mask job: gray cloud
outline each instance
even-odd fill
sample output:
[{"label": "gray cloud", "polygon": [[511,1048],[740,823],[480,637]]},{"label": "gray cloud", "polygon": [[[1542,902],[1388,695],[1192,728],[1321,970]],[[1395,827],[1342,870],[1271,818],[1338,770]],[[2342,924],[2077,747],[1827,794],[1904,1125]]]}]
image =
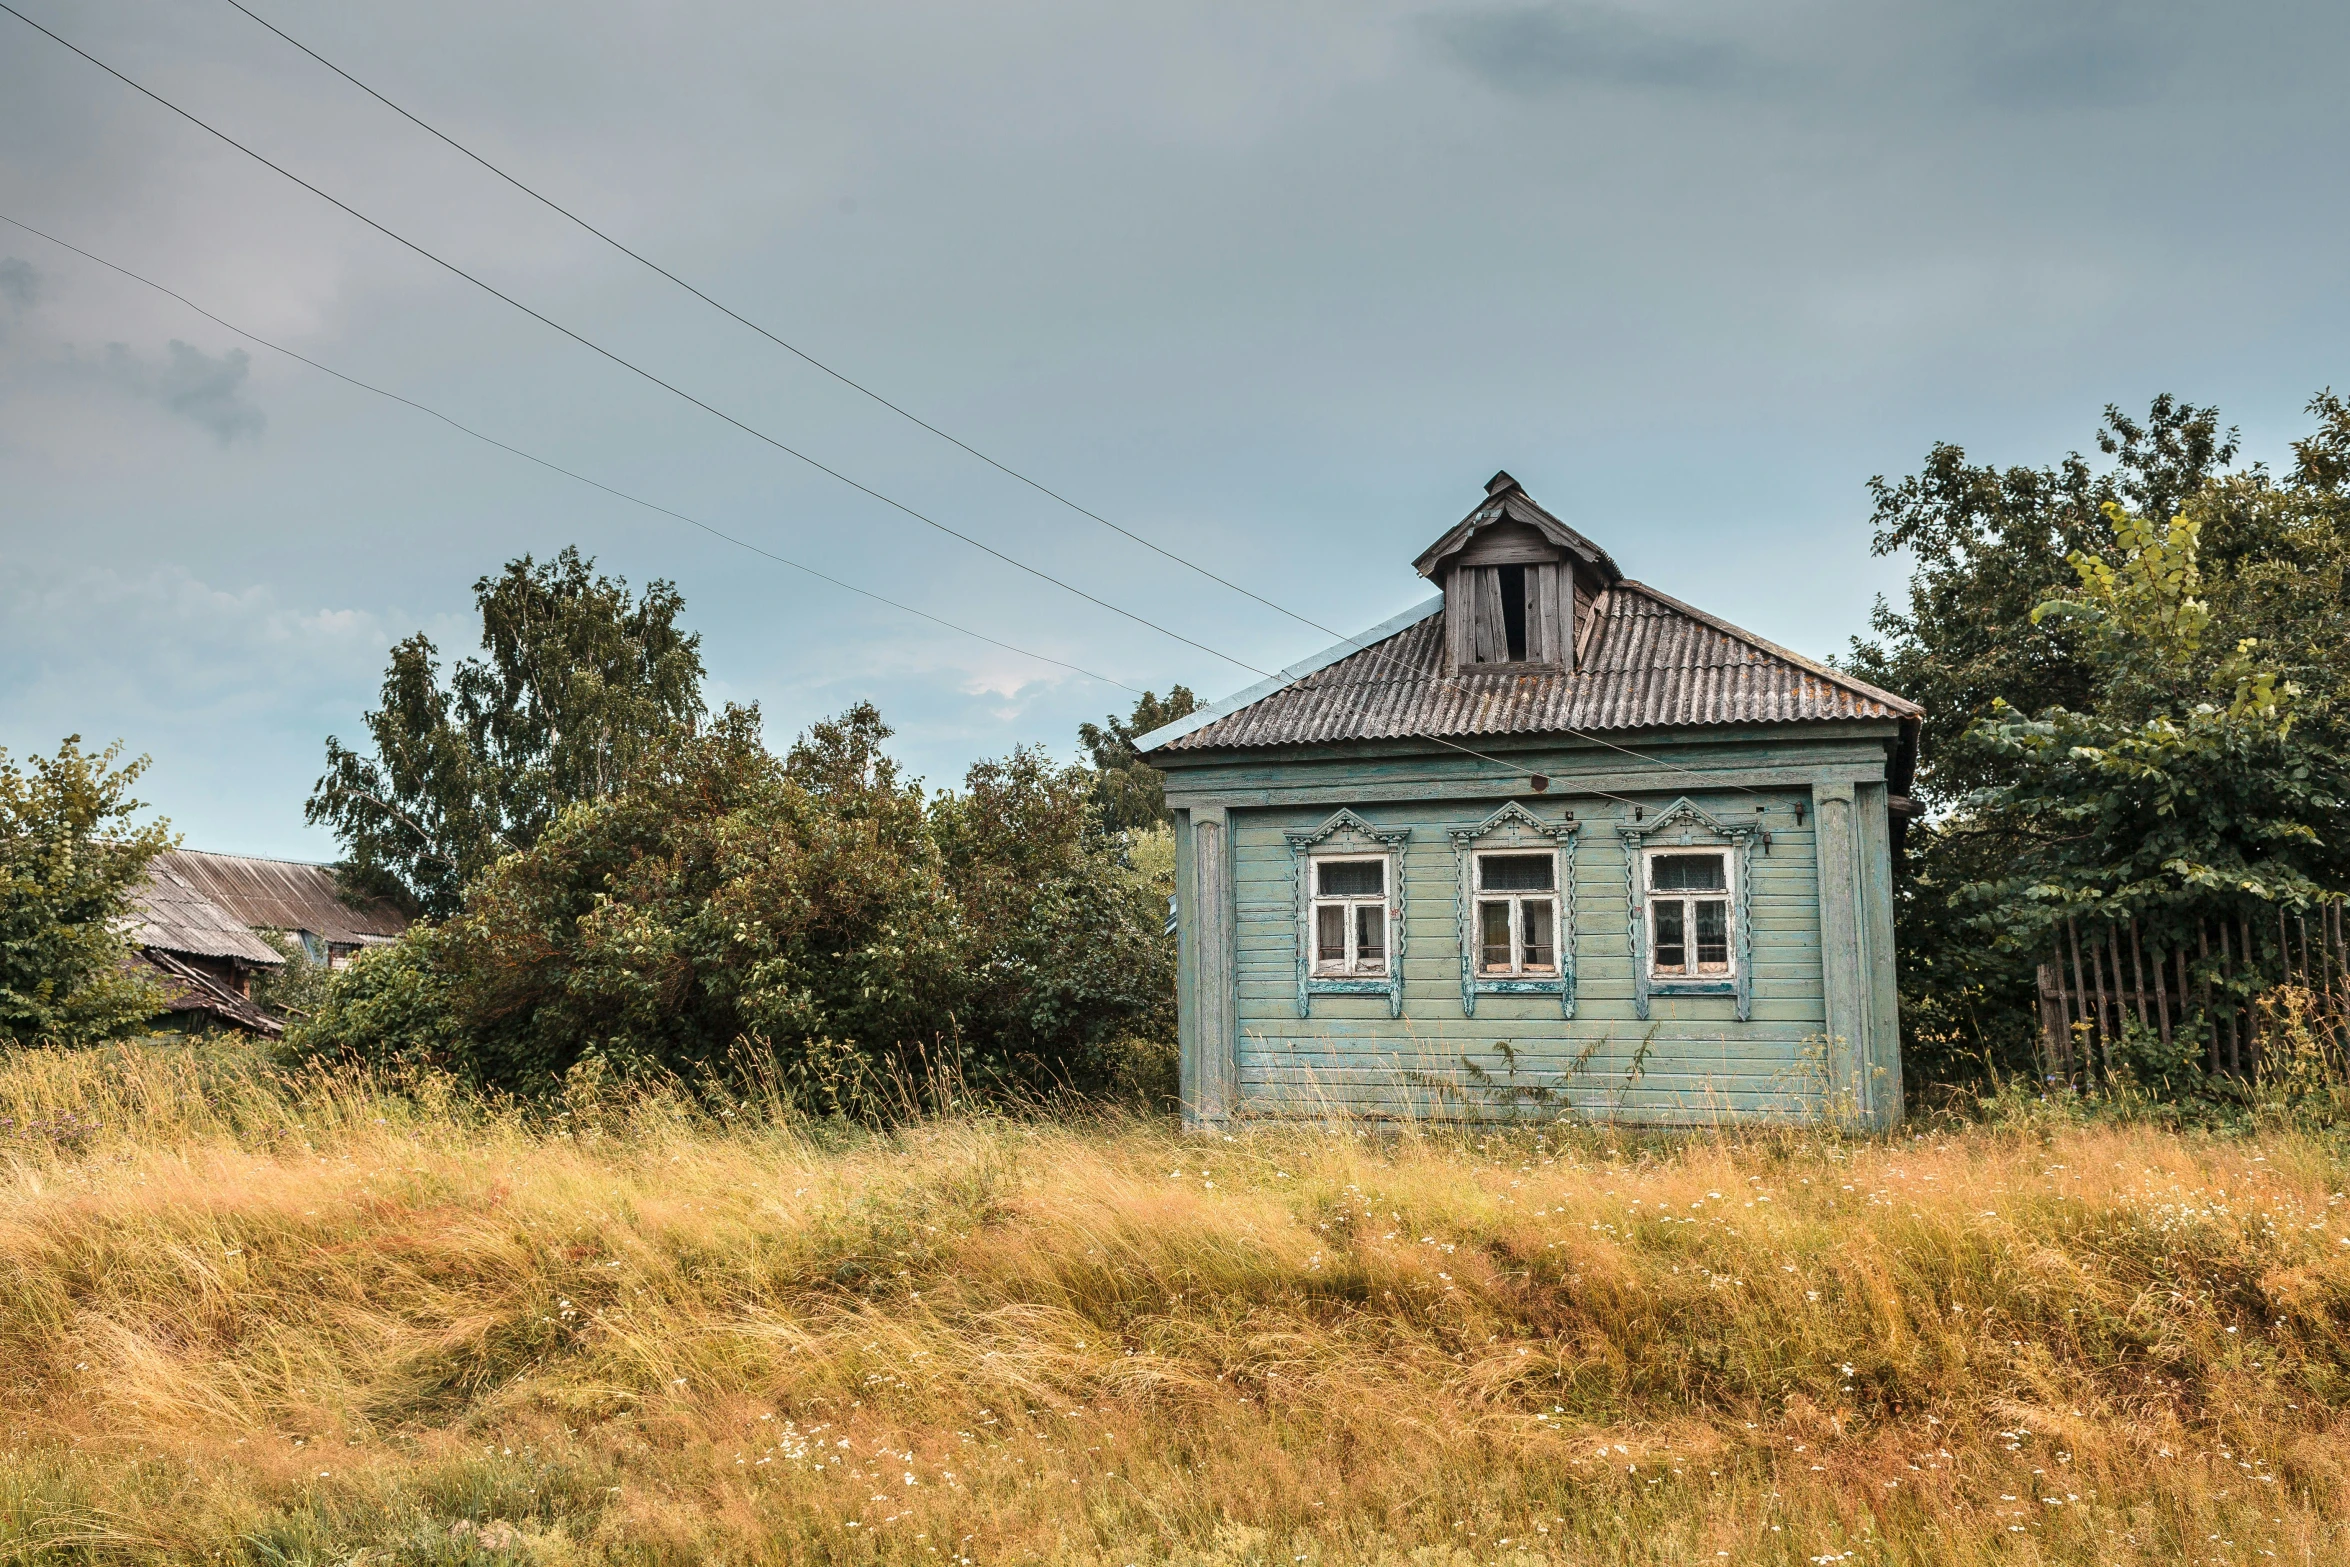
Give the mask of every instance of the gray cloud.
[{"label": "gray cloud", "polygon": [[116,383],[137,395],[151,399],[209,431],[224,447],[240,435],[259,437],[267,419],[245,390],[251,367],[248,353],[234,348],[216,357],[176,338],[168,343],[168,363],[154,368],[135,358],[123,343],[109,344],[106,368]]},{"label": "gray cloud", "polygon": [[2184,63],[2189,48],[2176,20],[2164,7],[2107,0],[2071,5],[2032,3],[1975,12],[1962,58],[1966,85],[1980,99],[2010,107],[2096,107],[2143,102],[2163,87]]},{"label": "gray cloud", "polygon": [[1459,61],[1481,78],[1513,92],[1538,93],[1575,83],[1692,89],[1724,86],[1760,76],[1762,63],[1745,49],[1719,40],[1695,39],[1662,30],[1633,15],[1603,6],[1571,4],[1477,12],[1443,19],[1436,29]]},{"label": "gray cloud", "polygon": [[36,269],[29,263],[17,257],[0,258],[0,299],[4,299],[14,308],[21,311],[32,307],[38,296],[40,279]]},{"label": "gray cloud", "polygon": [[[1410,560],[1506,466],[1640,577],[1807,653],[1839,649],[1904,568],[1870,556],[1866,475],[1906,473],[1941,438],[1988,462],[2037,462],[2086,443],[2098,407],[2169,390],[2220,406],[2274,466],[2350,345],[2350,205],[2315,199],[2350,156],[2350,8],[2335,0],[1981,0],[1946,6],[1861,0],[1320,0],[1246,7],[877,0],[865,5],[415,0],[405,6],[303,8],[304,41],[789,340],[1089,507],[1348,632],[1418,601]],[[443,618],[470,645],[470,581],[510,556],[578,543],[614,572],[679,581],[723,696],[761,699],[777,735],[871,695],[911,770],[941,782],[1023,740],[1069,741],[1123,696],[849,597],[257,350],[246,374],[218,328],[103,268],[4,230],[37,271],[37,305],[0,321],[0,745],[119,734],[159,756],[151,792],[202,846],[331,855],[299,812],[321,748],[372,703],[391,638]],[[31,39],[0,51],[0,176],[14,209],[238,322],[572,467],[849,580],[1133,684],[1221,694],[1255,678],[955,546],[603,363]],[[1327,640],[1142,552],[904,424],[597,245],[230,12],[78,0],[75,42],[298,161],[304,175],[647,367],[912,506],[1265,669]],[[346,642],[253,634],[312,604],[368,617]]]}]

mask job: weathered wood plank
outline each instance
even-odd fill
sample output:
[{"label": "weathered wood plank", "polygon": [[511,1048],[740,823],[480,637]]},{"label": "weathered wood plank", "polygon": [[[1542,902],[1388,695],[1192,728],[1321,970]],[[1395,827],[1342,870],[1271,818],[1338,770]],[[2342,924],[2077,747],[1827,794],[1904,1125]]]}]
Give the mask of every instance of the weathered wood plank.
[{"label": "weathered wood plank", "polygon": [[1204,1127],[1222,1125],[1238,1107],[1240,1096],[1237,1062],[1237,1009],[1239,998],[1228,818],[1226,812],[1209,806],[1189,811],[1188,889],[1194,938],[1191,1048],[1194,1060],[1189,1082],[1193,1095],[1183,1106],[1187,1124]]}]

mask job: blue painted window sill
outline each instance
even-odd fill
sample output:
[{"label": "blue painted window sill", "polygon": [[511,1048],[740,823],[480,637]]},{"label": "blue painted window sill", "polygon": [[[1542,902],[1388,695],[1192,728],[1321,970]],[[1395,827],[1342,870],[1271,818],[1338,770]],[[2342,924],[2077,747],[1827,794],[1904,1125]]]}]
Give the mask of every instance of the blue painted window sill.
[{"label": "blue painted window sill", "polygon": [[1659,978],[1650,980],[1649,990],[1652,995],[1735,995],[1738,989],[1736,979],[1708,980],[1680,980]]},{"label": "blue painted window sill", "polygon": [[1394,982],[1388,978],[1353,977],[1349,978],[1310,978],[1305,982],[1308,994],[1365,995],[1387,995],[1394,987]]}]

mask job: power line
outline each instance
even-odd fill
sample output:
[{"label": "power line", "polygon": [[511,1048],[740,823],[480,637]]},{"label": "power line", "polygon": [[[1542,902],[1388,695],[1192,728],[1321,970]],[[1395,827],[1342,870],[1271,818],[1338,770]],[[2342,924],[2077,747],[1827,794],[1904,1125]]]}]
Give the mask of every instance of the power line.
[{"label": "power line", "polygon": [[1270,672],[1123,608],[957,530],[865,484],[712,405],[498,289],[295,174],[82,49],[0,0],[0,8],[127,86],[395,242],[637,376],[834,479],[934,529],[1127,620],[1263,677]]},{"label": "power line", "polygon": [[[111,66],[0,0],[0,8],[56,43],[210,135],[436,265],[658,387],[846,485],[934,529],[1112,613],[1250,672],[1271,678],[1268,671],[1109,602],[946,525],[751,426],[525,304],[319,188]],[[492,172],[733,318],[850,386],[1009,475],[1161,555],[1349,646],[1413,674],[1419,673],[1392,656],[1220,576],[1059,495],[825,366],[567,211],[392,102],[236,2],[229,0],[240,12]],[[1713,784],[1722,782],[1693,770],[1649,757],[1585,731],[1562,725],[1559,730],[1662,769]],[[1438,735],[1423,732],[1418,737],[1515,773],[1526,772],[1523,767]],[[1743,785],[1729,784],[1745,792],[1759,793]],[[1622,798],[1593,790],[1605,798]]]},{"label": "power line", "polygon": [[199,315],[237,335],[355,387],[421,412],[472,438],[615,497],[690,525],[723,541],[860,596],[1019,655],[1056,666],[1140,696],[1137,688],[1064,660],[1023,648],[858,586],[778,554],[680,512],[611,486],[482,432],[437,409],[343,372],[221,317],[165,285],[1,212],[0,220],[176,300]]},{"label": "power line", "polygon": [[834,380],[1040,494],[1182,567],[1329,636],[1344,636],[1117,523],[917,415],[905,407],[819,359],[767,327],[732,308],[466,146],[236,0],[224,0],[232,8],[406,120],[561,217]]},{"label": "power line", "polygon": [[[678,275],[462,143],[237,0],[223,0],[227,5],[399,116],[574,225],[827,376],[1051,500],[1174,563],[1305,626],[1364,652],[1372,650],[1351,637],[1171,550],[1089,508],[928,421],[875,390],[821,360]],[[1652,765],[1703,779],[1705,775],[1642,754],[1582,730],[1563,728],[1564,732]],[[1388,654],[1377,653],[1384,661],[1396,663]]]},{"label": "power line", "polygon": [[[836,479],[932,527],[1107,610],[1251,672],[1271,679],[1271,673],[1111,604],[928,517],[723,412],[508,295],[305,180],[29,18],[5,0],[0,0],[0,8],[112,77],[238,151],[408,249],[644,379]],[[1526,769],[1441,737],[1424,737],[1517,774]]]},{"label": "power line", "polygon": [[[1009,643],[931,613],[880,595],[768,550],[687,515],[606,484],[475,429],[437,409],[343,372],[225,319],[173,289],[2,212],[0,220],[176,300],[199,315],[237,335],[355,387],[428,415],[472,438],[615,497],[686,523],[726,542],[866,598],[1025,657],[1052,664],[1136,695],[1146,694],[1131,686],[1074,664]],[[1527,769],[1437,736],[1423,737],[1516,774]],[[1601,797],[1622,801],[1621,797],[1590,789]]]}]

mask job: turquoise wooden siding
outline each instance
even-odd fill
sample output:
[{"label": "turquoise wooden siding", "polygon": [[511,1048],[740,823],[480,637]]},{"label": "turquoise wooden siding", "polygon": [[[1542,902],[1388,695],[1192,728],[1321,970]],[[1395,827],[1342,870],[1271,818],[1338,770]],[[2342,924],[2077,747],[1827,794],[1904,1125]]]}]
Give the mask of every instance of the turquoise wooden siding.
[{"label": "turquoise wooden siding", "polygon": [[[1672,751],[1699,778],[1648,771],[1642,788],[1624,789],[1625,759],[1591,751],[1528,753],[1527,765],[1556,779],[1550,791],[1493,793],[1493,766],[1454,756],[1251,760],[1171,772],[1170,799],[1183,813],[1206,808],[1221,824],[1229,865],[1220,908],[1194,877],[1180,891],[1185,940],[1195,950],[1206,932],[1228,953],[1230,992],[1214,999],[1185,992],[1186,1087],[1215,1079],[1223,1085],[1201,1118],[1339,1113],[1458,1118],[1587,1118],[1658,1124],[1845,1114],[1880,1122],[1899,1109],[1882,741],[1841,735],[1762,745],[1745,736]],[[1734,995],[1654,996],[1646,1020],[1637,1016],[1625,841],[1616,830],[1637,804],[1649,819],[1684,798],[1724,824],[1757,824],[1769,837],[1747,856],[1751,1016],[1740,1022]],[[1511,798],[1547,825],[1575,813],[1569,860],[1574,882],[1574,1016],[1563,1017],[1557,996],[1478,995],[1474,1017],[1463,1009],[1456,829],[1476,826]],[[1401,1016],[1384,995],[1315,995],[1299,1017],[1298,865],[1286,834],[1314,832],[1344,806],[1377,830],[1410,829],[1397,857],[1404,914]],[[1824,938],[1820,833],[1823,791],[1850,841],[1837,863],[1854,870],[1851,892],[1830,914],[1851,932],[1845,970],[1864,990],[1834,1025]],[[1613,799],[1577,789],[1578,776],[1605,780]],[[1756,780],[1742,788],[1708,787],[1706,774]]]}]

